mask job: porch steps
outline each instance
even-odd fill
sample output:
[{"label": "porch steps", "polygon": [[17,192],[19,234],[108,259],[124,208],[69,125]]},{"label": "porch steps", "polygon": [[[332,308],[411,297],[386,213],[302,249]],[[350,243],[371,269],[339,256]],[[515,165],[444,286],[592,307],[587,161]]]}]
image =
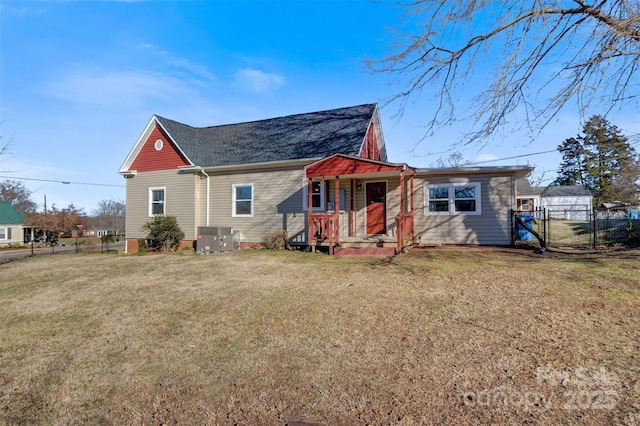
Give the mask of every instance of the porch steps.
[{"label": "porch steps", "polygon": [[334,256],[355,257],[391,257],[395,255],[395,249],[391,247],[335,247],[334,252]]},{"label": "porch steps", "polygon": [[357,239],[351,240],[345,238],[340,241],[339,245],[344,248],[396,248],[397,244],[396,240],[386,239],[387,240],[379,239],[375,239],[361,240]]}]

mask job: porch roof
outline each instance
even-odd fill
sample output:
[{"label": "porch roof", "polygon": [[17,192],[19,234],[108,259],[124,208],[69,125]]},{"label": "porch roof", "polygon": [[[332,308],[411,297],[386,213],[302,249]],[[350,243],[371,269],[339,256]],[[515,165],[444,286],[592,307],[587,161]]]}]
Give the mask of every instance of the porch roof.
[{"label": "porch roof", "polygon": [[412,176],[416,172],[404,162],[400,164],[377,161],[349,155],[340,154],[336,154],[313,163],[306,167],[306,178],[330,178],[347,176],[351,178],[362,178],[388,176],[399,176],[403,170]]}]

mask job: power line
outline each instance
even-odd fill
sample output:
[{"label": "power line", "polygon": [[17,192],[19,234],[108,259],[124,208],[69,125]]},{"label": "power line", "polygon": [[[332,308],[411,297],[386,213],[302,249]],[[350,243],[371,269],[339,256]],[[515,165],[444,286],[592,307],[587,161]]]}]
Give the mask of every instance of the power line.
[{"label": "power line", "polygon": [[67,184],[86,185],[95,186],[118,187],[123,188],[127,186],[123,185],[106,184],[98,183],[80,182],[68,181],[54,180],[44,179],[30,178],[10,176],[0,176],[0,178],[7,179],[21,180],[34,181],[49,182]]},{"label": "power line", "polygon": [[487,163],[500,161],[512,159],[521,158],[536,155],[544,154],[559,151],[556,149],[552,149],[554,150],[550,150],[532,153],[524,154],[516,156],[500,158],[498,159],[488,160],[470,163],[470,165],[482,164]]}]

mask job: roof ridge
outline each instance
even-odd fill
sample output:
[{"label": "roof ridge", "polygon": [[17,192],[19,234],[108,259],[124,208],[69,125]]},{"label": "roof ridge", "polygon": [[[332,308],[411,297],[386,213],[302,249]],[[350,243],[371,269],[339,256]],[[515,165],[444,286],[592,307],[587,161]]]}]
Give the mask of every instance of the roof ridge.
[{"label": "roof ridge", "polygon": [[313,111],[302,113],[291,114],[268,118],[255,120],[237,122],[235,123],[228,123],[216,125],[198,127],[187,124],[155,114],[154,116],[162,120],[170,121],[174,123],[195,129],[205,129],[218,128],[251,124],[284,119],[295,117],[300,117],[337,111],[346,110],[364,107],[377,107],[377,103],[367,103],[363,104],[317,111]]},{"label": "roof ridge", "polygon": [[376,117],[378,105],[373,103],[333,109],[237,123],[203,127],[195,127],[157,115],[155,119],[176,146],[192,164],[205,167],[239,164],[249,164],[273,161],[283,161],[318,158],[338,153],[358,156],[372,119]]}]

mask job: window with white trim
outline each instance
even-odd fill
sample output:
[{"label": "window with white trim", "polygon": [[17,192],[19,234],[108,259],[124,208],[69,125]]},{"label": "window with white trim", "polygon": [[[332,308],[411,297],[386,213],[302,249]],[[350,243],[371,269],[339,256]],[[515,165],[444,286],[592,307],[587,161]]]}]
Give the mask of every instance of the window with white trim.
[{"label": "window with white trim", "polygon": [[166,187],[154,187],[149,189],[149,217],[155,216],[164,215],[166,211],[165,207],[166,205]]},{"label": "window with white trim", "polygon": [[[346,193],[345,189],[339,189],[339,201],[340,203],[339,207],[340,211],[346,211]],[[329,197],[328,208],[329,211],[335,211],[335,205],[334,201],[335,195],[330,195]],[[330,193],[334,194],[334,192],[330,190]]]},{"label": "window with white trim", "polygon": [[[325,185],[323,181],[318,180],[314,180],[312,183],[312,204],[313,210],[321,211],[324,210],[325,198]],[[304,179],[302,192],[303,196],[303,209],[308,211],[308,194],[307,190],[308,186],[308,179]]]},{"label": "window with white trim", "polygon": [[7,235],[6,228],[0,228],[0,240],[2,240],[7,239]]},{"label": "window with white trim", "polygon": [[426,214],[438,214],[447,215],[460,214],[477,215],[481,214],[481,183],[471,183],[461,184],[448,184],[430,185],[425,188],[425,206]]},{"label": "window with white trim", "polygon": [[232,184],[232,217],[253,217],[253,184]]}]

